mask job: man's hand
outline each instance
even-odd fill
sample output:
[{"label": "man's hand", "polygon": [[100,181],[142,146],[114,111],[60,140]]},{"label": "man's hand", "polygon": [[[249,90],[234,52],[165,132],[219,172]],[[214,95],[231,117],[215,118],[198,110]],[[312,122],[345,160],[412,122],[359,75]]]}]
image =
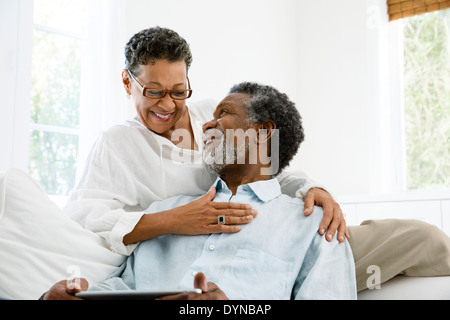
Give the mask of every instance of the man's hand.
[{"label": "man's hand", "polygon": [[218,288],[215,284],[211,282],[207,282],[206,276],[202,273],[198,272],[194,279],[194,288],[201,289],[202,293],[201,294],[191,293],[187,293],[169,296],[162,297],[157,300],[229,300],[223,291]]},{"label": "man's hand", "polygon": [[75,294],[83,291],[87,291],[89,286],[87,279],[75,279],[69,281],[65,280],[60,282],[56,284],[44,295],[43,300],[83,300],[76,297]]},{"label": "man's hand", "polygon": [[305,196],[305,208],[304,212],[305,216],[311,215],[314,209],[314,205],[323,207],[324,216],[319,227],[319,234],[323,236],[328,228],[326,238],[329,242],[332,240],[337,229],[338,233],[338,241],[342,243],[344,240],[344,235],[347,239],[351,238],[348,232],[345,219],[342,211],[338,203],[333,199],[329,193],[322,189],[316,188],[311,188]]}]

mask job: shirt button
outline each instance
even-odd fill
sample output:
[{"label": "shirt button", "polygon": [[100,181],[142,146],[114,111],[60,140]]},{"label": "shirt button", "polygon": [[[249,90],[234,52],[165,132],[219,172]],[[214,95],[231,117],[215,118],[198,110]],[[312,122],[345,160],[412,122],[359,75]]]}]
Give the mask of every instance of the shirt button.
[{"label": "shirt button", "polygon": [[214,251],[216,247],[214,245],[210,245],[209,247],[210,251]]}]

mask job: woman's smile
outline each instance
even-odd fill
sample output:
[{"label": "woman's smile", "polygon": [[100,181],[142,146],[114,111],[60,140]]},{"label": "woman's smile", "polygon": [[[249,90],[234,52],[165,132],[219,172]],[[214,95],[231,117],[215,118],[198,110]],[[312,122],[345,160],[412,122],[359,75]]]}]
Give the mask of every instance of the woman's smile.
[{"label": "woman's smile", "polygon": [[171,120],[175,114],[175,112],[169,113],[162,113],[151,111],[150,112],[150,113],[153,117],[155,119],[158,121],[167,122]]}]

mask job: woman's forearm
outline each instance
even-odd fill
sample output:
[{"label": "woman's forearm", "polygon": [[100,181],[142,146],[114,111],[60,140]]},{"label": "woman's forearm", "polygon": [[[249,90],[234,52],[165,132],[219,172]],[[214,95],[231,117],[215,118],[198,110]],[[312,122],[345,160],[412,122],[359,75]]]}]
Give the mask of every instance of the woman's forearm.
[{"label": "woman's forearm", "polygon": [[138,223],[135,227],[132,232],[124,236],[123,241],[124,245],[128,245],[155,238],[164,235],[174,233],[173,227],[175,227],[171,221],[170,209],[169,211],[160,212],[151,214],[144,214]]}]

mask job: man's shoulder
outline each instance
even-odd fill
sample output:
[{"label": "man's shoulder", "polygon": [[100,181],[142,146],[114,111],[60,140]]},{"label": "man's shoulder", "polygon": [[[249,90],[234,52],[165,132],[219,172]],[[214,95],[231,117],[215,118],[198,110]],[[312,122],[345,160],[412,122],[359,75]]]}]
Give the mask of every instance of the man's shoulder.
[{"label": "man's shoulder", "polygon": [[[287,211],[294,212],[300,216],[303,220],[304,216],[305,203],[302,199],[298,198],[291,197],[285,194],[281,194],[281,195],[271,201],[275,207],[283,208]],[[319,206],[315,206],[312,214],[305,218],[310,218],[311,222],[318,223],[322,220],[323,216],[323,208]]]},{"label": "man's shoulder", "polygon": [[276,198],[271,201],[273,201],[277,204],[282,205],[293,208],[304,208],[305,203],[304,203],[303,199],[298,198],[296,197],[292,197],[283,193],[284,194],[281,194]]}]

